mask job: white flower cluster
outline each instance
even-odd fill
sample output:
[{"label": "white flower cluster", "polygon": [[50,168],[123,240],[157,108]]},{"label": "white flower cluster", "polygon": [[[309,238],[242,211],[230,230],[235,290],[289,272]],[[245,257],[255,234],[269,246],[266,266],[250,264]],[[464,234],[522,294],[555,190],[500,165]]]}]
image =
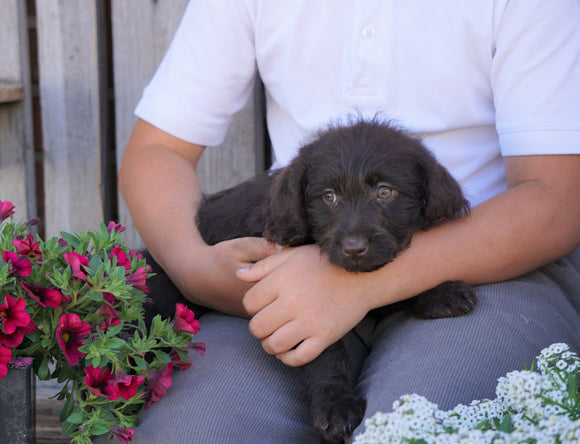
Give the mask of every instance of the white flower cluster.
[{"label": "white flower cluster", "polygon": [[366,432],[355,437],[354,444],[375,444],[398,443],[425,444],[501,444],[524,443],[528,444],[559,443],[565,444],[580,443],[580,399],[579,382],[580,358],[565,344],[557,343],[543,350],[536,360],[539,373],[532,370],[511,372],[499,379],[496,389],[496,400],[475,400],[468,406],[460,404],[450,411],[443,411],[423,397],[415,394],[403,396],[393,404],[393,411],[389,413],[378,413],[365,422]]}]

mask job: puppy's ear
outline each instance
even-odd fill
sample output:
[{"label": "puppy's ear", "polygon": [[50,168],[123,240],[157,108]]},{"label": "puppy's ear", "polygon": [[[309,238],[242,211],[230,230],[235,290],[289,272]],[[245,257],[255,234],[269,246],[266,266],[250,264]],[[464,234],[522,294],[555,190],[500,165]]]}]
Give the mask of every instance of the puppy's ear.
[{"label": "puppy's ear", "polygon": [[469,203],[464,196],[460,186],[447,170],[433,158],[426,166],[425,203],[424,218],[422,228],[426,229],[445,220],[456,218],[469,213]]},{"label": "puppy's ear", "polygon": [[278,172],[269,190],[264,212],[265,226],[264,237],[271,241],[281,245],[297,245],[308,243],[310,238],[310,231],[305,201],[305,182],[306,165],[304,148],[301,153],[286,167]]}]

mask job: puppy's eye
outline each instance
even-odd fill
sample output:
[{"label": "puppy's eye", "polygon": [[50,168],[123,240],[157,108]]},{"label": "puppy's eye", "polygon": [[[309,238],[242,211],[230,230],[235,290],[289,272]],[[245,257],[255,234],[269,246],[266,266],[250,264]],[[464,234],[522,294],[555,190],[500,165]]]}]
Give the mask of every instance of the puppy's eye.
[{"label": "puppy's eye", "polygon": [[323,200],[324,200],[328,203],[335,203],[337,199],[336,193],[332,190],[325,190],[322,195]]},{"label": "puppy's eye", "polygon": [[393,196],[394,192],[394,191],[391,187],[384,185],[379,185],[377,189],[377,197],[378,199],[382,199],[384,200],[389,199]]}]

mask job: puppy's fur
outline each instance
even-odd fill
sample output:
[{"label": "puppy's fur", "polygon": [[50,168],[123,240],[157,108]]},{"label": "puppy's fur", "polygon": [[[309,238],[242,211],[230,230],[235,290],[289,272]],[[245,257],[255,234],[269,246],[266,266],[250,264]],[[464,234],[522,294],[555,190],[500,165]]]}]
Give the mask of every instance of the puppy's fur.
[{"label": "puppy's fur", "polygon": [[[206,197],[198,212],[198,227],[207,244],[245,236],[263,236],[275,243],[292,246],[315,243],[328,255],[330,262],[351,272],[370,272],[381,268],[409,246],[413,233],[428,229],[445,220],[460,217],[470,210],[459,185],[418,140],[384,122],[359,120],[347,125],[336,125],[322,131],[313,142],[303,147],[290,165],[269,175],[265,174],[225,191]],[[304,368],[304,391],[310,402],[313,424],[324,442],[339,443],[347,439],[363,418],[366,402],[353,391],[349,381],[349,362],[343,344],[341,340]],[[397,306],[424,318],[452,317],[469,313],[477,303],[472,290],[466,283],[455,281],[445,283]],[[153,302],[148,312],[149,317],[157,312],[172,317],[176,301],[185,301],[155,262],[149,257],[157,276],[150,283]]]}]

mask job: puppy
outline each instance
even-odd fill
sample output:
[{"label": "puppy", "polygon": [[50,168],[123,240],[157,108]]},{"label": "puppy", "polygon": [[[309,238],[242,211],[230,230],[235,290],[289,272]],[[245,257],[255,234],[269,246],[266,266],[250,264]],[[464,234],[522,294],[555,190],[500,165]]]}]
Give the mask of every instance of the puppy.
[{"label": "puppy", "polygon": [[[314,141],[301,148],[297,156],[287,167],[270,174],[261,175],[237,186],[205,198],[198,212],[197,225],[205,241],[211,245],[229,239],[248,236],[262,236],[280,245],[293,246],[316,243],[328,257],[330,262],[351,272],[372,272],[387,264],[408,247],[414,232],[428,229],[444,221],[468,214],[469,207],[459,185],[418,140],[389,124],[376,119],[371,121],[358,120],[350,124],[332,126],[320,132]],[[350,383],[349,364],[343,342],[339,341],[302,369],[304,376],[304,392],[309,402],[314,427],[321,437],[322,442],[341,443],[348,439],[365,414],[366,401],[355,393]],[[423,318],[453,317],[469,313],[476,306],[476,299],[470,286],[463,282],[454,281],[445,283],[396,306]],[[186,302],[156,263],[148,256],[157,275],[150,282],[152,302],[147,313],[149,320],[154,313],[173,316],[176,301]],[[376,311],[373,315],[385,315]]]}]

